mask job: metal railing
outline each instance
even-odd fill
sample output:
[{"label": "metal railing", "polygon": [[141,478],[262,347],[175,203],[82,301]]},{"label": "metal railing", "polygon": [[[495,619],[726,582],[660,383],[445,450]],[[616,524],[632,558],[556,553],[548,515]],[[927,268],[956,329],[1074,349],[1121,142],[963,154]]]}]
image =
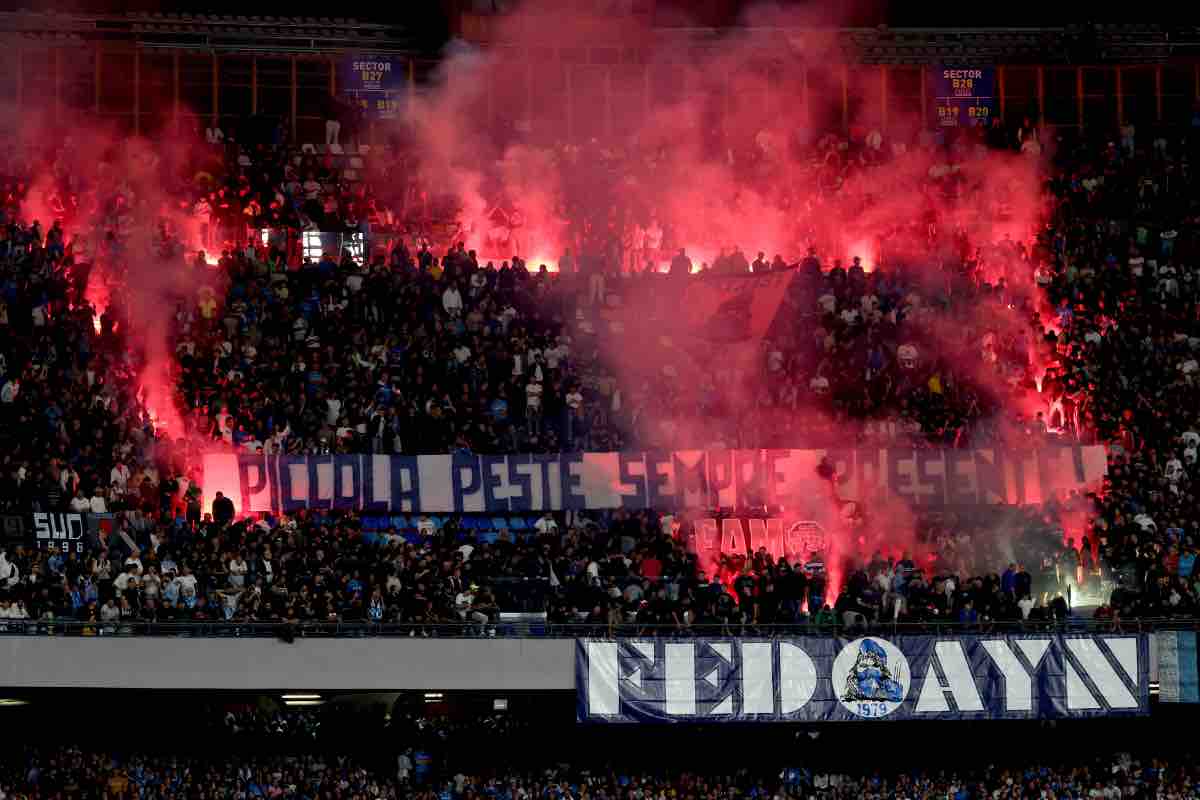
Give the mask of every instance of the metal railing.
[{"label": "metal railing", "polygon": [[1059,621],[992,622],[969,624],[953,622],[870,623],[852,625],[808,623],[759,625],[747,624],[705,624],[688,626],[623,624],[615,625],[506,622],[481,624],[448,622],[424,623],[305,622],[299,623],[207,621],[175,622],[88,622],[73,620],[0,620],[0,636],[82,637],[245,638],[278,638],[288,641],[309,638],[566,638],[658,637],[663,638],[732,637],[841,636],[960,635],[1034,633],[1134,633],[1167,630],[1200,630],[1200,618],[1152,618],[1113,620],[1070,618]]}]

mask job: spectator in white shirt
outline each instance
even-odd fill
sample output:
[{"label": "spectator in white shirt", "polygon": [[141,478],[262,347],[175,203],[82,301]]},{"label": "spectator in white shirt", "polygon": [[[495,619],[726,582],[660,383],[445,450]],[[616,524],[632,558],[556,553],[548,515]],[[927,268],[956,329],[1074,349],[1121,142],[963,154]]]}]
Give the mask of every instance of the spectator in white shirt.
[{"label": "spectator in white shirt", "polygon": [[182,574],[178,576],[175,580],[178,585],[180,598],[190,605],[195,600],[197,583],[197,579],[191,572],[190,567],[184,565]]},{"label": "spectator in white shirt", "polygon": [[8,589],[16,585],[20,578],[20,572],[15,562],[9,560],[7,551],[0,549],[0,587]]},{"label": "spectator in white shirt", "polygon": [[87,513],[90,509],[90,501],[81,489],[71,501],[69,505],[70,510],[75,513]]},{"label": "spectator in white shirt", "polygon": [[340,399],[331,396],[326,399],[326,423],[332,427],[337,424],[341,415],[342,403]]},{"label": "spectator in white shirt", "polygon": [[124,493],[127,489],[128,483],[131,473],[128,466],[123,463],[119,462],[110,470],[110,484],[114,489],[120,493]]},{"label": "spectator in white shirt", "polygon": [[248,571],[248,565],[243,556],[239,554],[230,561],[228,566],[229,580],[232,585],[239,588],[243,587],[245,583],[245,577]]},{"label": "spectator in white shirt", "polygon": [[444,310],[450,317],[455,318],[461,315],[463,307],[463,303],[461,295],[456,285],[451,284],[443,293],[442,297]]},{"label": "spectator in white shirt", "polygon": [[154,566],[151,566],[142,580],[142,588],[143,594],[146,598],[155,599],[161,594],[162,580]]},{"label": "spectator in white shirt", "polygon": [[124,593],[131,587],[136,588],[140,582],[139,578],[128,565],[116,578],[113,583],[114,588],[120,593]]},{"label": "spectator in white shirt", "polygon": [[397,779],[402,784],[407,784],[409,776],[413,769],[413,763],[407,752],[399,754],[397,761]]},{"label": "spectator in white shirt", "polygon": [[100,610],[100,620],[107,623],[116,622],[120,617],[120,608],[114,603],[113,598],[109,598],[102,606]]},{"label": "spectator in white shirt", "polygon": [[540,426],[543,386],[536,380],[530,380],[526,387],[526,412],[527,422],[531,430],[536,432]]},{"label": "spectator in white shirt", "polygon": [[96,486],[93,490],[92,496],[89,501],[89,509],[91,513],[98,514],[102,514],[107,513],[107,507],[105,498],[102,490],[100,486]]},{"label": "spectator in white shirt", "polygon": [[472,298],[478,297],[483,292],[487,285],[487,274],[482,270],[478,270],[472,274],[470,281],[470,288],[469,293]]}]

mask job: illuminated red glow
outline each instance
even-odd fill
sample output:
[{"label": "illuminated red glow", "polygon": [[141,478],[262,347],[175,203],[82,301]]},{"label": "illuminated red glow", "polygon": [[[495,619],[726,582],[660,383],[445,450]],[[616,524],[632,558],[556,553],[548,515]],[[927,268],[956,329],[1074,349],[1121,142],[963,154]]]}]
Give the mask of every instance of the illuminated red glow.
[{"label": "illuminated red glow", "polygon": [[180,435],[184,429],[183,423],[177,407],[165,359],[152,359],[143,372],[140,398],[151,420],[158,435],[168,437]]},{"label": "illuminated red glow", "polygon": [[[672,238],[672,247],[664,246],[658,266],[665,270],[677,242],[684,242],[695,272],[713,264],[721,248],[739,243],[750,261],[760,249],[769,259],[779,252],[789,263],[799,259],[809,244],[816,246],[827,270],[836,257],[847,267],[857,255],[868,272],[881,264],[880,241],[890,253],[925,253],[931,248],[927,234],[904,227],[931,211],[941,231],[962,225],[972,246],[1009,235],[1020,239],[1040,217],[1037,175],[1031,161],[999,154],[963,168],[986,186],[978,193],[952,199],[929,189],[925,178],[936,157],[919,153],[884,166],[837,177],[842,190],[832,191],[811,173],[811,164],[780,164],[776,183],[797,186],[795,204],[785,209],[770,196],[745,189],[737,168],[699,158],[702,103],[687,102],[632,122],[647,154],[656,143],[669,147],[655,182],[635,173],[626,195],[656,213]],[[561,204],[560,170],[549,151],[517,146],[504,153],[499,166],[486,172],[499,178],[511,212],[514,200],[524,221],[509,234],[515,237],[502,261],[526,250],[529,269],[556,272],[559,254],[576,247],[568,240]],[[140,397],[160,435],[185,435],[174,394],[171,363],[161,311],[136,330],[151,357],[142,375]],[[463,120],[464,89],[455,88],[434,94],[420,132],[422,161],[429,164],[450,163],[457,152],[470,152],[476,143]],[[462,239],[481,254],[500,252],[489,232],[494,226],[482,186],[485,170],[455,167],[445,182],[463,197]],[[827,600],[831,606],[844,580],[843,566],[848,556],[866,555],[867,537],[839,529],[826,552]],[[204,470],[203,510],[208,513],[217,490],[233,498],[240,513],[240,479],[231,448]],[[190,252],[205,249],[207,265],[218,266],[221,244],[203,242],[199,220],[178,210],[169,215]],[[722,59],[686,67],[696,73],[686,82],[701,86],[709,75],[723,74],[753,51],[731,40]],[[95,273],[86,290],[86,299],[96,309],[95,328],[111,301],[108,286]],[[45,227],[53,217],[42,192],[32,192],[23,216],[40,219]],[[1045,399],[1027,394],[1016,403],[1027,416],[1046,409]],[[156,265],[141,264],[130,287],[135,294],[143,290]],[[643,367],[639,353],[623,350],[618,357],[632,366]],[[138,303],[147,311],[156,311],[158,298],[148,291]],[[641,87],[612,86],[614,96],[638,96]],[[747,126],[751,115],[733,113],[733,127]],[[165,194],[160,188],[143,184],[138,189],[151,196]],[[96,153],[108,147],[112,139],[96,135]],[[893,126],[900,128],[913,122],[893,112]],[[1007,207],[1001,214],[993,200],[1004,193]],[[778,99],[777,108],[801,107],[784,97]],[[1039,363],[1036,370],[1039,393],[1046,368]],[[730,590],[736,573],[719,576]],[[1047,329],[1057,331],[1055,316],[1047,314]],[[907,536],[906,523],[900,522],[896,539]],[[748,140],[759,131],[734,130]],[[466,93],[483,88],[468,81]],[[903,548],[888,546],[898,559]],[[780,129],[789,130],[789,120],[781,119]]]},{"label": "illuminated red glow", "polygon": [[236,454],[230,449],[213,449],[210,442],[209,448],[201,457],[203,468],[202,499],[202,513],[211,514],[213,501],[217,492],[232,499],[239,516],[244,514],[241,492],[241,481]]},{"label": "illuminated red glow", "polygon": [[108,308],[110,301],[110,290],[103,280],[98,266],[93,266],[88,278],[84,293],[84,300],[93,310],[92,321],[95,333],[99,335],[102,331],[101,317]]},{"label": "illuminated red glow", "polygon": [[873,272],[878,261],[878,255],[876,246],[869,240],[863,239],[851,243],[848,248],[846,263],[848,265],[852,264],[855,257],[861,258],[860,265],[865,272]]},{"label": "illuminated red glow", "polygon": [[558,262],[558,257],[542,254],[538,254],[524,259],[526,263],[528,270],[532,272],[538,272],[544,264],[546,271],[550,273],[558,273],[559,269]]}]

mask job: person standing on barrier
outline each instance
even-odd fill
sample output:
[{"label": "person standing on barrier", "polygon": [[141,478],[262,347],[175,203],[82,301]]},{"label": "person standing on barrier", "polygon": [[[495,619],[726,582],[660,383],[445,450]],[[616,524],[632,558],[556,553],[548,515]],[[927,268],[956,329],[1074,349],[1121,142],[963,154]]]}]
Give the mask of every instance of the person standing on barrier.
[{"label": "person standing on barrier", "polygon": [[808,577],[808,607],[810,616],[823,607],[825,601],[826,579],[826,570],[824,560],[818,551],[812,551],[808,560],[804,566],[804,570]]}]

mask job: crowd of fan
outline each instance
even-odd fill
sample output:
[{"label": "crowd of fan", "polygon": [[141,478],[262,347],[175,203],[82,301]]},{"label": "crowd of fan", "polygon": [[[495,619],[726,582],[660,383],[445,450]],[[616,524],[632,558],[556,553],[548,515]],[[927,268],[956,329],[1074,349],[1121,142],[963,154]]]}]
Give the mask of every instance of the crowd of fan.
[{"label": "crowd of fan", "polygon": [[333,741],[340,737],[368,737],[389,732],[395,741],[413,746],[423,746],[448,730],[447,721],[431,716],[418,718],[411,714],[401,714],[400,710],[390,711],[386,703],[322,703],[310,700],[318,705],[306,706],[279,705],[273,702],[217,703],[204,710],[205,733],[251,740],[300,740],[319,743]]},{"label": "crowd of fan", "polygon": [[50,749],[11,748],[0,763],[0,796],[22,800],[59,796],[141,798],[199,797],[226,800],[260,797],[297,798],[309,797],[410,798],[449,800],[484,797],[506,800],[553,798],[576,800],[610,800],[614,798],[767,798],[775,800],[863,798],[867,800],[975,800],[1007,798],[1157,798],[1183,800],[1200,792],[1200,776],[1192,762],[1157,758],[1135,758],[1124,752],[1066,763],[1027,755],[1024,765],[922,767],[905,770],[840,771],[815,764],[773,772],[740,768],[637,771],[611,767],[601,770],[563,764],[525,771],[511,768],[477,773],[476,769],[417,777],[410,757],[401,755],[395,772],[382,770],[357,757],[326,755],[190,757],[98,752],[65,747]]},{"label": "crowd of fan", "polygon": [[1109,476],[1094,498],[1090,536],[1100,561],[1128,576],[1112,597],[1113,608],[1155,610],[1196,609],[1198,577],[1193,567],[1200,540],[1200,520],[1195,513],[1195,483],[1188,473],[1196,469],[1200,422],[1189,398],[1198,374],[1200,331],[1196,310],[1200,295],[1195,260],[1199,252],[1195,226],[1199,196],[1194,183],[1196,133],[1185,142],[1160,136],[1149,142],[1136,140],[1128,127],[1120,140],[1095,148],[1080,147],[1062,154],[1063,171],[1051,184],[1058,199],[1047,235],[1054,257],[1046,274],[1039,276],[1063,328],[1055,340],[1061,366],[1054,380],[1080,398],[1099,440],[1111,443]]},{"label": "crowd of fan", "polygon": [[399,246],[390,259],[365,268],[328,256],[293,273],[264,273],[259,264],[243,255],[220,263],[229,285],[217,312],[206,317],[194,308],[181,309],[176,348],[181,357],[180,389],[197,414],[197,430],[248,451],[425,453],[464,450],[480,452],[533,452],[613,448],[622,444],[604,416],[608,404],[596,401],[598,377],[561,323],[563,287],[546,273],[531,274],[520,264],[495,270],[479,269],[461,247],[427,270],[417,266],[429,251],[410,254]]},{"label": "crowd of fan", "polygon": [[[996,538],[997,518],[927,520],[917,533],[916,550],[886,557],[879,548],[867,559],[845,552],[829,565],[819,553],[776,560],[763,550],[746,559],[723,557],[719,563],[701,563],[690,546],[691,522],[643,511],[541,516],[531,530],[493,534],[465,524],[467,517],[417,520],[418,532],[407,536],[362,531],[353,517],[312,517],[232,523],[205,521],[194,531],[181,516],[169,525],[151,525],[146,517],[123,518],[96,556],[47,549],[0,555],[0,620],[25,621],[51,631],[59,620],[83,621],[71,631],[92,635],[134,632],[133,622],[158,626],[186,622],[266,622],[265,632],[290,636],[346,630],[385,630],[409,635],[496,634],[501,611],[545,612],[546,624],[598,630],[742,631],[779,625],[958,624],[973,627],[1001,624],[1034,625],[1064,622],[1068,612],[1064,593],[1108,591],[1110,578],[1087,563],[1089,549],[1064,547],[1052,514],[1015,508],[1003,513],[1004,540]],[[1153,605],[1139,593],[1114,608],[1117,616],[1188,616],[1193,605]],[[844,577],[841,587],[828,587],[831,572]],[[24,624],[0,623],[10,630],[24,630]],[[1002,571],[992,566],[1019,556]],[[869,516],[854,523],[870,527]]]},{"label": "crowd of fan", "polygon": [[[1051,222],[1032,250],[1007,241],[951,262],[940,290],[905,269],[824,268],[815,252],[804,259],[753,372],[771,390],[740,392],[751,404],[734,410],[718,364],[696,397],[681,397],[677,371],[647,355],[656,375],[625,374],[609,353],[666,317],[680,277],[639,273],[596,283],[565,265],[561,275],[529,270],[519,259],[497,271],[458,245],[439,260],[423,243],[356,261],[333,252],[293,270],[274,241],[227,250],[215,264],[188,255],[170,229],[154,234],[162,267],[183,277],[168,338],[177,362],[169,374],[186,414],[179,443],[158,435],[141,384],[146,359],[119,269],[90,263],[119,260],[125,246],[123,184],[100,172],[86,202],[68,204],[62,219],[100,234],[98,246],[18,218],[24,186],[10,179],[0,256],[4,276],[0,350],[0,502],[14,510],[121,511],[116,530],[94,554],[14,550],[0,556],[0,609],[7,618],[72,617],[96,622],[198,620],[472,622],[484,625],[499,608],[494,585],[499,578],[547,582],[551,621],[677,625],[792,622],[829,604],[833,620],[986,620],[1059,616],[1051,601],[1066,584],[1117,586],[1105,615],[1185,615],[1197,608],[1193,569],[1200,530],[1190,478],[1200,440],[1188,397],[1199,371],[1193,197],[1187,147],[1160,138],[1146,146],[1128,134],[1118,144],[1059,148]],[[1069,500],[1077,516],[1096,520],[1065,546],[1054,506],[1030,510],[1017,527],[1033,545],[1014,560],[987,543],[997,526],[952,530],[925,525],[922,558],[857,554],[840,596],[828,597],[813,569],[753,559],[704,573],[675,530],[652,514],[556,518],[552,530],[478,538],[453,521],[420,537],[365,540],[353,518],[297,518],[239,522],[224,504],[202,522],[193,446],[205,436],[253,452],[397,452],[610,450],[641,446],[756,446],[812,443],[858,424],[860,444],[898,440],[957,446],[1012,439],[1003,410],[1037,396],[1045,409],[1015,423],[1036,447],[1048,428],[1113,444],[1110,475],[1101,494]],[[277,208],[314,218],[318,210],[285,153],[217,148],[202,163],[232,209]],[[379,218],[366,187],[333,196],[339,220]],[[97,322],[84,301],[96,270],[104,271],[111,302]],[[612,306],[646,310],[616,326]],[[303,225],[291,216],[253,224]],[[812,423],[795,409],[823,408]],[[1018,290],[1032,279],[1040,295]]]}]

